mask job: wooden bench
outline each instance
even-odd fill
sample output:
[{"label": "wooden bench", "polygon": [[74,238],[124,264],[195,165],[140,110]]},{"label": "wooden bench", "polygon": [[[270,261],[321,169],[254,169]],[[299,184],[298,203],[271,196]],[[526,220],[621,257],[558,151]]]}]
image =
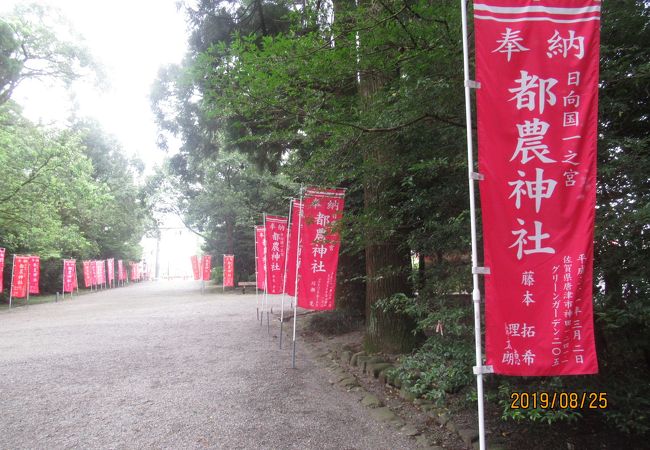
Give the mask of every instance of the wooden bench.
[{"label": "wooden bench", "polygon": [[256,282],[254,281],[250,282],[238,282],[238,287],[242,287],[242,294],[245,294],[246,292],[246,287],[250,286],[254,287],[256,286]]}]

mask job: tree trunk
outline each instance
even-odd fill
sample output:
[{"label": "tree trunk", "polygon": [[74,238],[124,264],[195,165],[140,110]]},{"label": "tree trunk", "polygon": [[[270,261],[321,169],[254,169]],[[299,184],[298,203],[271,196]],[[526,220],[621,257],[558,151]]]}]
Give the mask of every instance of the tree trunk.
[{"label": "tree trunk", "polygon": [[[399,151],[398,145],[388,137],[367,134],[363,140],[365,173],[364,186],[364,206],[366,215],[371,219],[367,221],[366,237],[366,335],[365,342],[367,350],[372,351],[403,352],[411,350],[415,343],[415,338],[411,332],[413,325],[412,321],[401,315],[374,307],[377,301],[389,298],[398,293],[411,294],[408,278],[411,269],[410,250],[404,245],[405,239],[397,230],[385,231],[381,222],[392,205],[382,204],[381,193],[385,190],[393,188],[390,170],[384,170]],[[368,71],[361,74],[359,88],[363,110],[370,112],[381,105],[376,104],[375,97],[396,74],[384,74]],[[360,40],[363,47],[363,35]]]}]

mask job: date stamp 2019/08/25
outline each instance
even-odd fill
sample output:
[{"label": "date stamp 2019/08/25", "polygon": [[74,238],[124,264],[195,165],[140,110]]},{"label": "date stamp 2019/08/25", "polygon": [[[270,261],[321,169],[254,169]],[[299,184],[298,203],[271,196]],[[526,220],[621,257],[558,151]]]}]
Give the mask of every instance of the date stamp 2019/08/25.
[{"label": "date stamp 2019/08/25", "polygon": [[512,392],[510,395],[510,409],[597,409],[607,409],[608,405],[607,392]]}]

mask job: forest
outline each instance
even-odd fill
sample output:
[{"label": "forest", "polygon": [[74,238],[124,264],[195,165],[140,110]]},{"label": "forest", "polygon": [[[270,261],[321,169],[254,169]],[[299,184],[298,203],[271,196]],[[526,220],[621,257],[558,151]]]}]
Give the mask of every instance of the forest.
[{"label": "forest", "polygon": [[[65,130],[44,129],[25,120],[10,97],[13,84],[30,73],[20,68],[20,40],[27,37],[0,24],[2,53],[0,159],[6,173],[0,180],[0,235],[9,252],[39,252],[52,258],[115,255],[137,259],[137,242],[146,231],[155,232],[156,213],[179,213],[188,227],[204,237],[206,254],[236,254],[235,275],[240,281],[254,279],[253,226],[261,221],[261,212],[286,215],[290,197],[297,197],[302,184],[347,188],[336,297],[337,311],[321,315],[325,327],[342,329],[362,324],[366,350],[403,355],[397,375],[415,395],[444,403],[450,396],[465,398],[469,409],[476,396],[471,366],[474,358],[469,249],[470,245],[460,13],[458,1],[382,0],[315,2],[197,0],[178,4],[187,21],[189,50],[182,64],[162,67],[149,97],[160,130],[159,147],[170,154],[165,166],[139,186],[132,180],[140,165],[121,156],[119,147],[94,123],[75,118]],[[603,423],[623,434],[644,435],[650,431],[650,383],[650,278],[648,273],[650,208],[649,146],[650,16],[646,0],[612,1],[603,3],[601,29],[597,192],[594,282],[595,327],[600,373],[594,376],[513,378],[494,375],[487,379],[487,396],[501,406],[503,420],[549,423]],[[599,411],[509,409],[510,393],[520,391],[607,391],[611,408]],[[53,63],[62,78],[75,76],[77,67],[93,67],[84,58],[65,68]],[[178,152],[170,152],[172,139],[182,142]],[[442,323],[445,335],[433,331]]]}]

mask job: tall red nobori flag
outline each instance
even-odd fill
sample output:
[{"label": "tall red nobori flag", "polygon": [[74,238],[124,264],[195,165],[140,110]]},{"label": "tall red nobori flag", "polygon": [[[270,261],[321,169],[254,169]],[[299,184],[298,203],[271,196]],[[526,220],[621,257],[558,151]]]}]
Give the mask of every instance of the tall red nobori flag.
[{"label": "tall red nobori flag", "polygon": [[234,255],[223,255],[223,287],[234,287]]},{"label": "tall red nobori flag", "polygon": [[26,298],[28,290],[27,289],[29,273],[29,256],[15,256],[13,263],[13,272],[11,290],[11,297],[16,298]]},{"label": "tall red nobori flag", "polygon": [[83,268],[83,272],[84,284],[85,288],[89,288],[92,284],[91,276],[90,261],[82,261]]},{"label": "tall red nobori flag", "polygon": [[304,220],[301,230],[301,242],[298,297],[298,306],[309,309],[318,310],[333,310],[335,306],[336,279],[340,242],[340,234],[337,228],[337,223],[342,217],[344,206],[344,199],[345,191],[341,189],[326,189],[308,188],[303,202]]},{"label": "tall red nobori flag", "polygon": [[288,225],[286,217],[273,216],[267,215],[265,218],[266,257],[267,289],[268,294],[281,294],[283,290],[286,252],[286,236]]},{"label": "tall red nobori flag", "polygon": [[542,2],[518,0],[488,0],[474,4],[477,81],[481,83],[477,93],[479,152],[479,172],[485,176],[480,184],[485,256],[485,265],[492,271],[486,278],[486,358],[496,373],[527,376],[590,374],[598,371],[594,341],[592,306],[593,240],[596,182],[597,103],[599,46],[600,0],[546,0]]},{"label": "tall red nobori flag", "polygon": [[[303,226],[303,219],[299,219],[302,212],[302,203],[298,200],[293,200],[291,220],[289,240],[289,246],[287,250],[287,258],[286,293],[290,296],[295,296],[295,282],[297,265],[296,260],[298,257],[298,229],[299,223]],[[302,241],[304,236],[300,236]]]},{"label": "tall red nobori flag", "polygon": [[67,292],[71,293],[74,291],[76,274],[76,262],[73,258],[69,260],[63,260],[63,293]]},{"label": "tall red nobori flag", "polygon": [[3,283],[3,277],[5,258],[5,248],[0,248],[0,293],[2,292],[4,288]]},{"label": "tall red nobori flag", "polygon": [[118,274],[117,272],[118,281],[125,281],[126,279],[126,274],[124,270],[124,267],[123,260],[118,260],[117,262]]},{"label": "tall red nobori flag", "polygon": [[202,268],[202,280],[205,281],[209,281],[211,277],[211,255],[203,255],[202,260],[201,266]]},{"label": "tall red nobori flag", "polygon": [[193,255],[192,257],[191,255],[191,261],[194,279],[195,280],[199,280],[201,279],[200,272],[198,257],[197,255]]},{"label": "tall red nobori flag", "polygon": [[108,282],[112,283],[115,279],[114,268],[114,258],[109,258],[111,259],[107,259],[106,264],[107,262],[107,270]]},{"label": "tall red nobori flag", "polygon": [[265,258],[265,229],[263,225],[261,226],[256,226],[255,231],[256,259],[256,272],[257,289],[266,289],[266,281]]},{"label": "tall red nobori flag", "polygon": [[29,294],[39,294],[40,272],[40,258],[37,256],[29,256]]}]

